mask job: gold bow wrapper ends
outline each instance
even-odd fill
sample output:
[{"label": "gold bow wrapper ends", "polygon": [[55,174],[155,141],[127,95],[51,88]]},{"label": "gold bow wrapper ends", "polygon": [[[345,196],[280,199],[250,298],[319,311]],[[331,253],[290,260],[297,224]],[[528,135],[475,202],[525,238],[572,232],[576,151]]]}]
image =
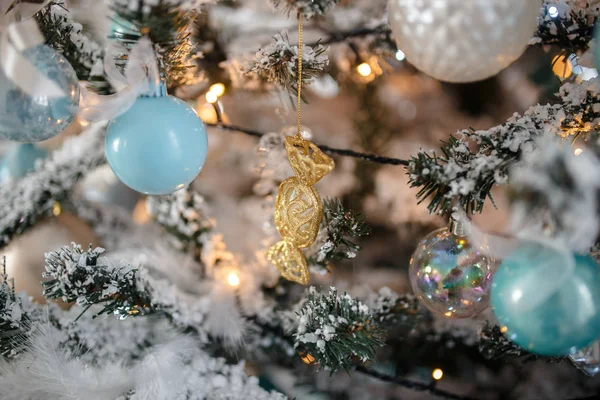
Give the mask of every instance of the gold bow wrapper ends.
[{"label": "gold bow wrapper ends", "polygon": [[315,145],[299,136],[285,138],[285,146],[288,158],[295,175],[287,179],[280,184],[275,206],[275,225],[283,240],[272,246],[267,253],[267,258],[279,271],[284,278],[304,285],[308,284],[310,280],[307,262],[300,249],[310,246],[316,239],[322,219],[322,200],[313,185],[332,171],[335,165],[333,160],[325,154]]}]

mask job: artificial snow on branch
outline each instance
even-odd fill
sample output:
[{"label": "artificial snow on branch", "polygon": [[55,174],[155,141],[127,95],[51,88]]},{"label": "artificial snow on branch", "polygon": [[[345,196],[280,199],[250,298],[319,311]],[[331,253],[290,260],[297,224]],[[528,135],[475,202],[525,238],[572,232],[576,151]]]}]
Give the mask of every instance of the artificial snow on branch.
[{"label": "artificial snow on branch", "polygon": [[104,263],[100,256],[105,250],[98,248],[85,251],[78,245],[72,243],[72,247],[63,247],[56,251],[45,254],[46,260],[44,278],[49,280],[43,282],[44,296],[49,299],[61,299],[68,303],[75,302],[79,305],[88,307],[102,303],[103,309],[97,314],[112,313],[121,318],[125,318],[129,315],[145,314],[151,311],[150,306],[151,300],[143,290],[139,290],[138,285],[137,271],[129,266],[118,266],[112,267]]},{"label": "artificial snow on branch", "polygon": [[566,53],[572,53],[585,51],[593,37],[594,27],[600,15],[600,4],[582,0],[544,0],[544,4],[542,8],[541,14],[538,18],[538,29],[530,44],[556,45]]},{"label": "artificial snow on branch", "polygon": [[184,251],[193,255],[196,260],[200,260],[201,255],[200,252],[206,240],[206,234],[214,228],[214,220],[208,217],[208,212],[206,203],[203,198],[198,192],[188,189],[182,189],[166,196],[149,196],[147,200],[147,208],[150,215],[169,233],[172,245]]},{"label": "artificial snow on branch", "polygon": [[600,176],[600,161],[597,154],[598,149],[594,142],[590,141],[587,147],[576,149],[576,155],[570,144],[553,137],[542,137],[536,141],[535,150],[523,157],[523,162],[511,171],[511,186],[516,192],[515,200],[512,205],[512,219],[517,228],[523,229],[528,226],[535,226],[537,221],[542,221],[552,228],[554,237],[559,239],[575,252],[587,252],[597,240],[600,229]]},{"label": "artificial snow on branch", "polygon": [[87,80],[97,82],[104,82],[102,60],[103,52],[99,44],[95,42],[82,33],[83,29],[82,25],[71,20],[64,0],[55,0],[36,15],[39,25],[48,45],[60,52],[69,62],[74,69],[77,75],[80,80]]},{"label": "artificial snow on branch", "polygon": [[64,200],[74,186],[91,170],[105,162],[103,133],[105,124],[93,124],[78,136],[67,140],[61,149],[54,152],[46,159],[40,162],[34,172],[13,183],[0,185],[0,248],[8,244],[14,236],[22,233],[33,225],[41,218],[52,215],[55,204]]},{"label": "artificial snow on branch", "polygon": [[354,365],[355,359],[366,362],[374,359],[376,348],[383,346],[383,332],[375,322],[371,310],[366,305],[346,294],[339,296],[335,288],[330,288],[328,295],[318,293],[312,286],[308,291],[308,296],[298,315],[298,326],[294,335],[295,345],[310,354],[322,367],[334,372],[342,368],[347,371]]},{"label": "artificial snow on branch", "polygon": [[[257,78],[262,81],[279,85],[292,94],[297,95],[298,85],[298,46],[290,45],[287,33],[284,31],[274,36],[274,42],[256,53],[254,64],[247,72],[250,75]],[[307,85],[313,82],[315,78],[319,76],[329,64],[329,60],[325,52],[328,49],[319,44],[312,47],[304,45],[302,52],[302,85]]]},{"label": "artificial snow on branch", "polygon": [[354,259],[361,248],[356,242],[357,239],[370,234],[371,229],[365,222],[364,216],[356,213],[351,210],[346,210],[339,199],[333,198],[323,200],[323,224],[325,229],[326,237],[324,243],[320,244],[314,255],[308,255],[307,262],[311,265],[317,265],[325,268],[333,261],[347,260]]},{"label": "artificial snow on branch", "polygon": [[280,9],[285,10],[289,15],[293,12],[296,14],[302,14],[306,19],[310,19],[316,16],[324,15],[328,11],[334,7],[340,0],[269,0],[269,2],[274,9]]},{"label": "artificial snow on branch", "polygon": [[[534,150],[534,139],[546,135],[557,135],[563,137],[595,131],[598,125],[600,94],[598,87],[600,79],[596,79],[579,84],[564,84],[559,91],[560,103],[555,105],[533,106],[521,116],[516,114],[503,125],[480,131],[464,130],[449,138],[442,146],[440,156],[433,153],[421,152],[413,157],[407,168],[411,186],[420,188],[417,197],[422,201],[429,199],[429,212],[446,212],[451,207],[453,199],[457,198],[460,205],[468,212],[480,212],[494,185],[507,183],[508,177],[508,170],[520,160],[523,154]],[[471,150],[472,145],[478,146],[475,151]]]},{"label": "artificial snow on branch", "polygon": [[116,39],[127,45],[132,45],[143,35],[147,35],[153,43],[162,75],[167,81],[170,86],[190,85],[198,82],[202,77],[194,61],[198,56],[192,37],[192,25],[197,13],[195,8],[206,1],[172,0],[142,0],[138,1],[122,0],[113,0],[111,7],[120,18],[133,24],[138,30],[140,34],[119,35]]}]

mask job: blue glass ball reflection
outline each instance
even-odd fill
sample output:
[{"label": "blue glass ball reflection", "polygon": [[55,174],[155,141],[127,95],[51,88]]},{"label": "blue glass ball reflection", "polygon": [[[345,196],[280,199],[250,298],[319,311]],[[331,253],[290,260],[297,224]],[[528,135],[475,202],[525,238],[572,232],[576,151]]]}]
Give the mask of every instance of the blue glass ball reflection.
[{"label": "blue glass ball reflection", "polygon": [[434,231],[420,242],[411,259],[409,273],[412,287],[415,294],[426,308],[450,318],[468,318],[476,315],[488,307],[489,303],[489,292],[493,272],[496,265],[495,260],[485,255],[484,251],[471,245],[467,237],[453,234],[446,228]]},{"label": "blue glass ball reflection", "polygon": [[73,119],[78,109],[80,96],[78,78],[72,67],[64,57],[50,47],[43,45],[38,46],[25,50],[23,54],[37,70],[54,82],[65,92],[66,96],[58,98],[49,98],[45,96],[32,97],[25,93],[0,70],[0,138],[23,142],[35,142],[45,140],[55,136],[65,129]]},{"label": "blue glass ball reflection", "polygon": [[128,111],[112,120],[107,129],[105,142],[107,160],[115,175],[125,184],[136,191],[151,195],[162,195],[174,192],[190,184],[196,177],[204,165],[208,149],[207,133],[204,125],[195,112],[187,103],[172,96],[161,96],[157,97],[140,97]]},{"label": "blue glass ball reflection", "polygon": [[536,243],[524,243],[504,260],[494,276],[491,294],[491,304],[499,324],[505,328],[507,337],[528,351],[544,355],[553,356],[566,355],[589,344],[600,336],[600,269],[598,263],[589,256],[575,256],[575,268],[569,272],[565,267],[565,256],[555,250]]},{"label": "blue glass ball reflection", "polygon": [[36,160],[46,158],[47,152],[30,143],[23,143],[21,144],[16,144],[9,149],[0,162],[0,183],[7,183],[24,176],[29,172],[34,170]]}]

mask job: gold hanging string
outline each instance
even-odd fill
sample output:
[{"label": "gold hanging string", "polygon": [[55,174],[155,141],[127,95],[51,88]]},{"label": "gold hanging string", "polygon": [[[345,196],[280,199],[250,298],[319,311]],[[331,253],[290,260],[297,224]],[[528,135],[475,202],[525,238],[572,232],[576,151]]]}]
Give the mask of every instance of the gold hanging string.
[{"label": "gold hanging string", "polygon": [[301,135],[301,104],[302,78],[303,56],[303,24],[302,15],[299,11],[298,16],[298,55],[297,90],[297,136],[300,137]]}]

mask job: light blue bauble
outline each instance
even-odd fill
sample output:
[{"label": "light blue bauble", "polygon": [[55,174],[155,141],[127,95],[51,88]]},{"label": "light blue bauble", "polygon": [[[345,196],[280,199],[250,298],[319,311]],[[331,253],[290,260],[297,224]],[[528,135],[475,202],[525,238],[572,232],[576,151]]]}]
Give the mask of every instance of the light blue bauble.
[{"label": "light blue bauble", "polygon": [[0,138],[23,142],[34,142],[46,140],[59,134],[73,119],[78,109],[80,93],[77,75],[66,59],[53,49],[45,45],[38,46],[25,50],[22,54],[37,70],[59,86],[65,93],[65,97],[51,98],[44,96],[31,97],[24,92],[0,70]]},{"label": "light blue bauble", "polygon": [[0,162],[0,183],[7,183],[24,176],[29,172],[33,170],[35,166],[35,161],[46,157],[47,152],[30,143],[24,143],[22,144],[16,144],[9,149]]},{"label": "light blue bauble", "polygon": [[594,42],[595,42],[593,55],[594,59],[594,67],[598,70],[600,71],[600,25],[596,25],[595,29],[594,30]]},{"label": "light blue bauble", "polygon": [[505,259],[493,277],[491,293],[491,304],[499,324],[506,330],[505,335],[521,347],[531,352],[549,356],[558,356],[570,354],[592,342],[600,336],[600,265],[590,256],[575,255],[575,267],[569,271],[565,254],[536,243],[524,243]]},{"label": "light blue bauble", "polygon": [[117,15],[113,15],[109,28],[109,38],[120,38],[126,36],[141,36],[139,30],[136,25],[129,21]]},{"label": "light blue bauble", "polygon": [[206,128],[192,107],[183,101],[171,96],[160,95],[139,97],[130,109],[110,122],[106,135],[106,154],[108,162],[116,176],[129,187],[139,192],[151,195],[164,195],[183,188],[194,180],[204,165],[208,149]]}]

